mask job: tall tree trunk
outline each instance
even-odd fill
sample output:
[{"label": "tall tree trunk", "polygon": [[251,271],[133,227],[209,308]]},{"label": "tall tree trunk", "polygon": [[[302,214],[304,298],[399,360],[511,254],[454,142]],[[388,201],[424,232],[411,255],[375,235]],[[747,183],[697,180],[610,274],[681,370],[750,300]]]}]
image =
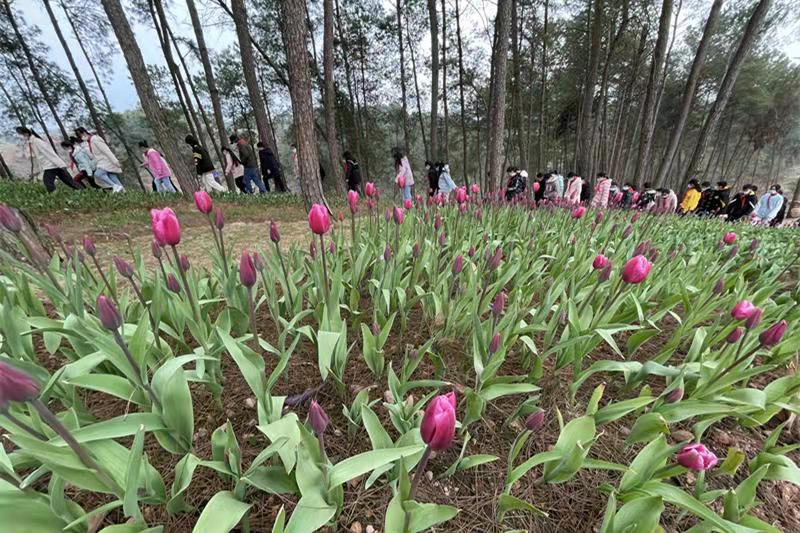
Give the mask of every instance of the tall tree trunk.
[{"label": "tall tree trunk", "polygon": [[397,31],[400,60],[401,104],[402,102],[402,122],[404,138],[404,150],[406,155],[409,155],[410,149],[410,133],[408,120],[407,97],[404,50],[403,39],[402,12],[402,0],[396,0]]},{"label": "tall tree trunk", "polygon": [[1,153],[0,154],[0,175],[3,179],[7,179],[9,180],[13,178],[11,171]]},{"label": "tall tree trunk", "polygon": [[180,185],[184,195],[188,195],[197,190],[196,182],[186,160],[175,143],[172,134],[165,120],[165,113],[159,102],[148,73],[135,36],[131,28],[121,4],[120,0],[102,0],[102,4],[110,22],[124,56],[144,113],[153,130],[162,152]]},{"label": "tall tree trunk", "polygon": [[19,125],[23,125],[27,122],[16,102],[7,91],[3,83],[3,80],[0,80],[0,92],[2,92],[5,98],[7,104],[11,110],[17,121]]},{"label": "tall tree trunk", "polygon": [[746,56],[758,36],[760,28],[771,6],[772,0],[760,0],[748,21],[736,51],[731,59],[719,89],[715,100],[700,132],[696,146],[688,164],[685,176],[687,180],[696,170],[703,158],[709,137],[715,130],[722,114],[733,91],[736,79]]},{"label": "tall tree trunk", "polygon": [[[197,45],[212,106],[217,133],[219,137],[218,142],[219,147],[228,147],[228,136],[226,132],[220,98],[210,59],[204,37],[203,30],[195,4],[193,0],[186,0],[187,6],[190,16]],[[234,186],[232,179],[226,178],[229,181],[228,186],[231,191]]]},{"label": "tall tree trunk", "polygon": [[333,40],[334,29],[333,20],[333,0],[324,0],[323,10],[324,14],[323,57],[324,83],[324,106],[328,148],[330,160],[330,167],[329,172],[336,191],[343,194],[345,189],[341,169],[338,141],[335,118],[336,114],[335,99]]},{"label": "tall tree trunk", "polygon": [[798,180],[795,185],[789,209],[789,216],[793,218],[800,217],[800,180]]},{"label": "tall tree trunk", "polygon": [[[270,107],[268,95],[264,81],[262,69],[258,69],[259,85],[264,103],[270,130],[271,146],[277,146],[277,137]],[[274,156],[277,162],[280,163],[280,158],[278,153],[274,152]]]},{"label": "tall tree trunk", "polygon": [[[327,204],[322,189],[319,173],[319,159],[314,122],[310,75],[308,71],[308,52],[306,46],[306,27],[304,23],[304,0],[282,0],[282,6],[284,18],[283,28],[288,68],[290,95],[297,143],[299,179],[307,208],[314,203]],[[234,0],[242,5],[244,0]]]},{"label": "tall tree trunk", "polygon": [[468,183],[467,160],[467,137],[465,113],[464,75],[462,37],[461,34],[459,0],[455,0],[456,18],[456,30],[458,53],[459,85],[460,111],[460,119],[462,139],[462,174],[465,183]]},{"label": "tall tree trunk", "polygon": [[28,82],[26,73],[18,63],[14,63],[20,74],[18,79],[6,60],[6,67],[9,75],[22,94],[26,101],[34,119],[38,123],[53,149],[57,151],[57,146],[52,137],[39,109],[34,96],[33,90]]},{"label": "tall tree trunk", "polygon": [[[369,132],[371,124],[368,111],[366,83],[366,70],[365,61],[366,51],[363,45],[360,48],[359,61],[361,80],[361,99],[363,111],[363,116],[362,127],[364,146],[364,158],[362,162],[364,171],[364,179],[370,182],[370,160],[371,152],[369,139],[371,139]],[[367,43],[366,39],[359,31],[359,43]]]},{"label": "tall tree trunk", "polygon": [[505,109],[507,57],[509,48],[509,39],[511,16],[511,0],[498,0],[498,6],[495,24],[495,37],[496,45],[493,51],[494,56],[492,77],[494,81],[492,88],[489,118],[489,128],[487,150],[487,167],[491,191],[497,191],[502,187],[503,165],[503,149],[505,130]]},{"label": "tall tree trunk", "polygon": [[672,0],[663,0],[661,14],[659,21],[659,29],[645,95],[640,133],[639,147],[635,175],[641,187],[647,173],[650,163],[650,154],[654,129],[657,118],[655,110],[656,104],[656,92],[662,69],[669,35],[669,28],[672,11]]},{"label": "tall tree trunk", "polygon": [[430,154],[429,145],[427,141],[425,130],[424,119],[421,106],[421,98],[417,74],[415,55],[415,46],[410,34],[408,18],[406,18],[406,35],[409,48],[412,65],[412,72],[414,83],[418,117],[419,121],[425,156],[426,159],[434,160]]},{"label": "tall tree trunk", "polygon": [[549,15],[549,0],[544,0],[544,19],[542,37],[541,66],[541,82],[539,104],[539,121],[537,135],[537,170],[542,170],[547,161],[544,156],[544,134],[546,130],[547,96],[547,49],[548,37]]},{"label": "tall tree trunk", "polygon": [[345,68],[345,74],[350,108],[353,118],[355,149],[358,160],[363,160],[361,135],[363,130],[361,120],[360,108],[357,102],[357,87],[354,91],[354,83],[350,61],[350,55],[349,42],[343,29],[341,13],[338,0],[335,0],[335,11],[336,23]]},{"label": "tall tree trunk", "polygon": [[431,46],[431,84],[430,153],[431,159],[435,161],[439,158],[438,147],[438,109],[439,69],[438,25],[436,6],[436,0],[428,0],[428,9],[430,24]]},{"label": "tall tree trunk", "polygon": [[667,175],[671,168],[672,162],[681,140],[686,123],[693,104],[698,82],[706,57],[709,44],[714,33],[721,9],[724,0],[714,0],[704,28],[702,36],[697,49],[683,93],[679,117],[671,132],[667,150],[659,168],[656,181],[660,186],[665,180]]},{"label": "tall tree trunk", "polygon": [[[259,88],[249,31],[247,11],[244,0],[231,0],[231,9],[236,29],[245,81],[252,107],[259,139],[267,145],[276,154],[278,149],[274,144],[270,135],[269,122],[266,115],[265,106]],[[303,57],[296,60],[301,61],[299,66],[308,69],[308,56],[306,52]],[[305,19],[302,8],[298,14],[300,18],[294,22],[304,28]],[[313,135],[314,125],[313,117],[310,126]],[[318,182],[318,167],[316,173]]]},{"label": "tall tree trunk", "polygon": [[519,16],[519,4],[518,0],[512,0],[510,29],[511,35],[512,75],[511,92],[511,109],[509,142],[506,148],[507,153],[511,153],[511,146],[516,144],[517,154],[516,160],[518,164],[522,164],[524,149],[524,138],[522,128],[521,86],[522,80],[520,41],[519,37],[521,20],[523,17]]},{"label": "tall tree trunk", "polygon": [[595,87],[600,58],[603,21],[604,0],[594,0],[594,7],[592,11],[592,24],[590,38],[590,55],[585,84],[583,90],[583,94],[579,119],[580,125],[577,135],[578,139],[576,145],[577,173],[587,179],[591,177],[586,174],[591,171],[591,162],[593,150],[592,143],[594,137],[592,114]]},{"label": "tall tree trunk", "polygon": [[449,116],[447,94],[447,28],[446,24],[447,16],[445,0],[442,0],[441,4],[442,6],[442,96],[444,116],[442,145],[443,156],[445,161],[449,161]]},{"label": "tall tree trunk", "polygon": [[94,104],[93,98],[86,85],[62,32],[59,24],[49,0],[43,0],[46,11],[56,33],[58,39],[66,56],[84,99],[95,129],[98,134],[104,137],[104,133],[101,120]]}]

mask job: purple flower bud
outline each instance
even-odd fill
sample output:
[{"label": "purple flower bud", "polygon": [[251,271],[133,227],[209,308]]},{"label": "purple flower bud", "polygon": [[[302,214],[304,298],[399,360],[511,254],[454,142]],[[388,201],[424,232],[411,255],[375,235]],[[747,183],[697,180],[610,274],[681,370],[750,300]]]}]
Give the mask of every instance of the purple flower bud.
[{"label": "purple flower bud", "polygon": [[334,241],[332,239],[329,243],[329,253],[331,254],[335,254],[336,250],[336,245]]},{"label": "purple flower bud", "polygon": [[168,289],[172,292],[176,294],[181,294],[181,288],[180,284],[177,279],[173,273],[168,273],[166,283]]},{"label": "purple flower bud", "polygon": [[717,282],[713,290],[714,294],[719,295],[723,294],[725,291],[726,286],[724,278],[720,278]]},{"label": "purple flower bud", "polygon": [[756,328],[760,323],[763,312],[762,308],[756,307],[753,311],[747,318],[745,323],[745,327],[750,330]]},{"label": "purple flower bud", "polygon": [[718,251],[720,251],[724,249],[725,245],[725,243],[721,240],[719,241],[718,242],[717,247]]},{"label": "purple flower bud", "polygon": [[771,347],[776,345],[780,342],[788,327],[786,320],[781,320],[760,334],[759,339],[762,346]]},{"label": "purple flower bud", "polygon": [[417,242],[415,242],[412,248],[412,255],[414,259],[418,258],[420,254],[420,244]]},{"label": "purple flower bud", "polygon": [[259,272],[261,272],[266,268],[265,260],[262,254],[258,252],[253,252],[252,256],[255,269]]},{"label": "purple flower bud", "polygon": [[403,209],[399,207],[395,207],[392,216],[395,223],[398,226],[402,224],[404,219],[404,213]]},{"label": "purple flower bud", "polygon": [[595,218],[595,224],[598,225],[601,223],[604,217],[604,215],[602,211],[598,211]]},{"label": "purple flower bud", "polygon": [[614,265],[610,264],[604,268],[600,273],[598,277],[598,282],[603,282],[608,281],[611,275],[613,266]]},{"label": "purple flower bud", "polygon": [[154,257],[158,259],[162,258],[162,252],[160,244],[154,239],[151,242],[151,252],[153,256]]},{"label": "purple flower bud", "polygon": [[440,233],[439,242],[440,246],[443,247],[446,245],[447,241],[446,236],[446,232],[442,231],[441,235]]},{"label": "purple flower bud", "polygon": [[96,308],[101,324],[107,329],[113,331],[118,329],[122,324],[122,319],[118,310],[112,300],[103,295],[97,297]]},{"label": "purple flower bud", "polygon": [[179,259],[179,266],[182,272],[187,272],[190,268],[190,263],[188,257],[185,255],[181,255]]},{"label": "purple flower bud", "polygon": [[222,211],[219,207],[215,211],[215,224],[218,230],[222,230],[224,227],[224,216]]},{"label": "purple flower bud", "polygon": [[384,217],[385,221],[388,222],[392,219],[392,211],[391,209],[387,207],[385,210]]},{"label": "purple flower bud", "polygon": [[133,277],[134,271],[132,265],[117,255],[113,257],[113,262],[119,274],[124,277],[129,279]]},{"label": "purple flower bud", "polygon": [[6,204],[2,203],[0,206],[0,224],[7,230],[14,233],[18,233],[21,231],[22,227],[21,221],[16,213]]},{"label": "purple flower bud", "polygon": [[95,257],[96,253],[96,248],[94,243],[90,236],[84,235],[82,242],[84,250],[89,257]]},{"label": "purple flower bud", "polygon": [[759,240],[754,238],[751,242],[749,248],[750,251],[752,252],[756,251],[759,246],[760,243]]},{"label": "purple flower bud", "polygon": [[384,252],[383,253],[383,257],[385,262],[389,262],[391,259],[392,255],[392,251],[391,246],[387,243],[385,246]]},{"label": "purple flower bud", "polygon": [[438,232],[442,225],[442,219],[440,215],[436,215],[435,219],[434,220],[434,229]]},{"label": "purple flower bud", "polygon": [[501,338],[499,332],[496,332],[493,336],[490,342],[488,349],[490,354],[494,354],[499,350],[500,346]]},{"label": "purple flower bud", "polygon": [[321,406],[314,400],[312,400],[310,406],[308,416],[309,423],[317,437],[318,436],[323,435],[330,420],[327,414]]},{"label": "purple flower bud", "polygon": [[735,245],[730,248],[730,249],[727,255],[727,258],[730,259],[734,258],[738,253],[739,249],[739,245]]},{"label": "purple flower bud", "polygon": [[683,398],[684,394],[684,389],[680,387],[673,390],[666,396],[665,401],[668,403],[675,403],[679,401]]},{"label": "purple flower bud", "polygon": [[455,259],[453,264],[452,269],[453,274],[457,276],[458,275],[462,272],[463,268],[463,257],[459,254]]},{"label": "purple flower bud", "polygon": [[312,259],[316,259],[316,246],[314,241],[310,241],[309,246],[309,254]]},{"label": "purple flower bud", "polygon": [[257,280],[257,275],[254,261],[251,255],[247,250],[243,250],[240,260],[239,269],[239,273],[240,281],[244,286],[249,288],[254,286]]},{"label": "purple flower bud", "polygon": [[380,327],[378,323],[377,322],[373,322],[371,329],[372,334],[377,337],[380,333]]},{"label": "purple flower bud", "polygon": [[468,255],[471,259],[472,258],[475,256],[476,252],[474,245],[471,245],[469,251],[468,250]]},{"label": "purple flower bud", "polygon": [[492,271],[496,270],[498,268],[503,257],[503,251],[501,247],[497,247],[493,255],[489,261],[488,266],[489,270]]},{"label": "purple flower bud", "polygon": [[[57,228],[50,224],[43,224],[50,238],[57,242],[62,242],[62,237]],[[0,206],[0,211],[2,210],[2,206]]]},{"label": "purple flower bud", "polygon": [[25,402],[36,398],[39,393],[39,388],[37,384],[30,375],[24,372],[4,363],[0,362],[0,410],[5,410],[7,403],[11,401],[20,402]]},{"label": "purple flower bud", "polygon": [[631,221],[633,223],[634,223],[639,220],[641,216],[641,212],[637,212],[632,216]]},{"label": "purple flower bud", "polygon": [[277,225],[274,221],[270,221],[270,238],[272,242],[276,244],[280,242],[280,236]]},{"label": "purple flower bud", "polygon": [[544,424],[544,411],[539,410],[536,412],[532,413],[527,417],[525,421],[525,428],[531,431],[536,431],[540,429]]},{"label": "purple flower bud", "polygon": [[500,291],[495,297],[492,303],[492,312],[496,318],[500,319],[499,318],[504,312],[507,302],[507,295],[504,291]]},{"label": "purple flower bud", "polygon": [[632,226],[630,224],[624,228],[622,235],[623,239],[628,238],[631,234],[633,230]]},{"label": "purple flower bud", "polygon": [[734,344],[742,338],[744,331],[743,327],[737,327],[727,336],[726,341],[730,344]]},{"label": "purple flower bud", "polygon": [[482,211],[480,208],[475,211],[475,216],[476,220],[481,221],[482,219]]},{"label": "purple flower bud", "polygon": [[658,258],[659,254],[659,250],[656,248],[652,248],[649,253],[649,259],[651,262],[655,262]]}]

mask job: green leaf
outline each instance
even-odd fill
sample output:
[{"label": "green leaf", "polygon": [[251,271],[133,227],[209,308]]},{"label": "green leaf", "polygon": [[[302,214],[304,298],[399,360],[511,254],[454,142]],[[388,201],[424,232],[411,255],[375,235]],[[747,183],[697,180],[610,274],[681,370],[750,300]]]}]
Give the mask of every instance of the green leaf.
[{"label": "green leaf", "polygon": [[630,445],[639,442],[647,442],[651,441],[661,434],[669,434],[669,427],[665,419],[660,413],[650,412],[638,417],[633,426],[630,433],[626,439],[626,445]]},{"label": "green leaf", "polygon": [[745,453],[738,448],[732,447],[728,449],[728,454],[726,458],[719,468],[719,471],[730,476],[734,476],[739,467],[744,461],[746,457]]},{"label": "green leaf", "polygon": [[274,443],[281,439],[285,439],[285,444],[278,449],[278,453],[287,473],[290,473],[294,468],[297,457],[296,449],[302,439],[297,416],[295,413],[289,413],[280,419],[274,422],[264,426],[257,427],[261,431]]},{"label": "green leaf", "polygon": [[507,493],[502,493],[498,501],[498,514],[501,521],[507,511],[520,510],[532,513],[534,516],[547,517],[547,513],[539,509],[528,502]]},{"label": "green leaf", "polygon": [[335,350],[340,336],[340,332],[328,331],[319,330],[317,336],[318,364],[322,380],[326,381]]},{"label": "green leaf", "polygon": [[496,456],[487,454],[476,454],[478,455],[469,456],[464,458],[460,460],[457,466],[458,471],[465,470],[479,466],[485,464],[492,462],[498,459]]},{"label": "green leaf", "polygon": [[140,426],[135,436],[130,452],[130,457],[127,469],[125,491],[123,503],[123,510],[126,517],[131,517],[140,522],[144,521],[138,504],[139,496],[139,489],[141,477],[141,468],[144,440],[144,426]]},{"label": "green leaf", "polygon": [[405,510],[411,515],[406,533],[416,533],[426,531],[436,525],[448,521],[457,515],[459,511],[457,507],[429,503],[421,504],[414,501],[406,501],[403,506]]},{"label": "green leaf", "polygon": [[661,514],[664,510],[664,505],[661,496],[651,496],[638,498],[623,505],[616,514],[614,520],[614,533],[651,533],[658,531],[658,527]]},{"label": "green leaf", "polygon": [[597,424],[602,425],[621,418],[625,416],[631,412],[642,408],[656,400],[654,397],[644,396],[634,398],[612,403],[598,410],[594,417]]},{"label": "green leaf", "polygon": [[539,388],[532,384],[526,383],[499,383],[486,387],[481,391],[481,395],[485,401],[492,401],[500,397],[509,395],[530,393],[539,390]]},{"label": "green leaf", "polygon": [[193,530],[193,533],[226,533],[234,529],[251,506],[236,499],[233,493],[229,491],[222,491],[217,493],[209,500],[202,512]]},{"label": "green leaf", "polygon": [[666,464],[666,459],[674,451],[675,447],[669,446],[664,435],[659,435],[656,439],[651,442],[640,451],[630,464],[627,471],[623,476],[619,483],[619,488],[622,493],[638,488],[643,484],[651,480],[655,472]]},{"label": "green leaf", "polygon": [[312,533],[318,530],[332,519],[336,512],[336,507],[328,504],[321,497],[315,496],[303,496],[298,502],[294,509],[286,526],[285,533]]},{"label": "green leaf", "polygon": [[341,461],[332,467],[329,473],[329,487],[333,488],[370,471],[397,460],[403,457],[407,457],[419,452],[425,447],[420,443],[419,445],[409,446],[392,449],[384,449],[368,451]]},{"label": "green leaf", "polygon": [[3,521],[9,529],[6,531],[37,533],[61,533],[66,523],[53,513],[45,498],[38,497],[19,491],[0,491],[0,516],[4,517]]}]

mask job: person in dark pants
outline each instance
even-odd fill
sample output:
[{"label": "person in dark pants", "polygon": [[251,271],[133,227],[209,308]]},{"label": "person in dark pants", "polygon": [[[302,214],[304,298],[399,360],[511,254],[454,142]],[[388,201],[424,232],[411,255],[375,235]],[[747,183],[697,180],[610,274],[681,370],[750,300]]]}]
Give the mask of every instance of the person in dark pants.
[{"label": "person in dark pants", "polygon": [[58,179],[70,188],[77,189],[85,188],[81,184],[76,182],[70,175],[66,169],[67,165],[49,144],[43,140],[32,130],[23,126],[15,128],[17,133],[25,143],[27,152],[31,160],[31,177],[33,176],[35,163],[43,170],[43,184],[48,192],[53,192],[55,189],[55,180]]},{"label": "person in dark pants", "polygon": [[214,179],[214,165],[206,149],[191,135],[186,135],[185,142],[192,148],[192,155],[195,165],[195,171],[200,180],[202,188],[208,192],[216,191],[223,192],[228,190]]},{"label": "person in dark pants", "polygon": [[259,141],[257,145],[259,152],[259,157],[261,168],[261,172],[266,189],[269,190],[268,179],[274,180],[274,187],[277,192],[286,192],[287,189],[283,180],[281,168],[274,154],[270,148],[264,145],[264,143]]},{"label": "person in dark pants", "polygon": [[727,221],[734,222],[749,217],[755,208],[758,200],[757,195],[757,186],[750,184],[745,184],[741,192],[736,194],[726,207]]},{"label": "person in dark pants", "polygon": [[229,138],[231,143],[238,147],[239,154],[239,158],[244,168],[243,180],[245,189],[252,190],[251,184],[255,184],[258,189],[259,193],[264,194],[266,190],[265,186],[259,174],[259,167],[255,152],[252,146],[243,138],[232,134]]},{"label": "person in dark pants", "polygon": [[93,162],[88,152],[75,146],[78,140],[71,136],[70,139],[61,142],[61,146],[69,151],[69,159],[70,157],[69,169],[72,174],[74,180],[85,187],[87,182],[91,188],[100,189],[93,177]]},{"label": "person in dark pants", "polygon": [[439,174],[435,164],[427,160],[425,162],[425,167],[429,183],[428,195],[431,197],[435,196],[438,192],[438,188]]},{"label": "person in dark pants", "polygon": [[361,192],[361,180],[360,169],[358,163],[349,151],[344,151],[343,156],[345,161],[344,168],[344,174],[347,182],[348,190],[359,192]]}]

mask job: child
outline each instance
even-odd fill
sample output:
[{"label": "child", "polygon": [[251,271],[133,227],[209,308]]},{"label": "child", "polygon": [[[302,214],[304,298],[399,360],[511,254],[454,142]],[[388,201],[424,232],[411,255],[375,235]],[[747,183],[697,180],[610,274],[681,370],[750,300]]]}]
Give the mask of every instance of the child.
[{"label": "child", "polygon": [[445,163],[437,163],[437,168],[439,169],[438,176],[438,186],[439,192],[441,192],[446,201],[447,199],[448,201],[450,193],[456,189],[457,187],[450,175],[449,165]]}]

